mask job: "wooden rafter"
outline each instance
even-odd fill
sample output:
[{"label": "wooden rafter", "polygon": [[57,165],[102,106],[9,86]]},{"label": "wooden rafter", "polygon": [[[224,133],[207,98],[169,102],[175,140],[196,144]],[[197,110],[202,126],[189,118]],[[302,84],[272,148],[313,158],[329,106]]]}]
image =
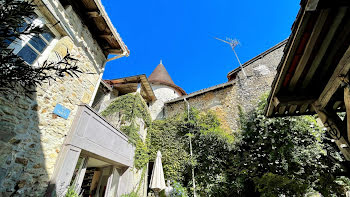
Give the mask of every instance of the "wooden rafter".
[{"label": "wooden rafter", "polygon": [[113,37],[113,35],[111,34],[103,34],[99,35],[100,38],[107,39],[112,39]]},{"label": "wooden rafter", "polygon": [[324,109],[320,108],[320,106],[317,102],[316,104],[312,104],[319,117],[327,129],[327,131],[335,141],[335,142],[344,156],[347,160],[350,160],[350,147],[349,142],[346,135],[343,134],[345,133],[342,129],[342,122],[338,115],[334,112],[329,112]]},{"label": "wooden rafter", "polygon": [[[296,52],[298,44],[300,43],[301,36],[304,31],[305,31],[306,25],[310,18],[311,13],[309,12],[304,12],[302,15],[300,20],[305,22],[299,24],[295,32],[293,32],[292,36],[293,40],[291,42],[290,46],[293,46],[286,49],[289,51],[285,51],[285,54],[288,54],[285,61],[283,63],[282,68],[282,72],[277,76],[276,77],[275,81],[281,81],[287,74],[288,69],[284,69],[286,66],[290,64],[293,59],[293,54]],[[277,83],[275,87],[271,90],[271,94],[274,95],[279,91],[283,83]],[[274,112],[273,111],[272,102],[268,104],[267,114],[270,115]]]},{"label": "wooden rafter", "polygon": [[118,54],[122,53],[122,50],[120,49],[107,49],[108,52],[112,54]]},{"label": "wooden rafter", "polygon": [[91,18],[93,18],[101,16],[99,12],[97,11],[90,11],[85,13]]},{"label": "wooden rafter", "polygon": [[312,98],[302,97],[274,97],[273,99],[273,103],[276,107],[279,106],[283,106],[298,105],[307,104],[311,104],[317,99]]},{"label": "wooden rafter", "polygon": [[[340,8],[338,13],[334,20],[334,21],[330,27],[328,32],[319,48],[318,52],[315,57],[310,68],[307,73],[301,87],[304,89],[308,86],[312,79],[318,67],[318,66],[325,55],[326,52],[336,32],[336,31],[341,23],[341,22],[344,17],[346,12],[346,8]],[[324,67],[323,65],[323,69],[328,70]],[[328,53],[327,56],[329,55]]]},{"label": "wooden rafter", "polygon": [[150,97],[149,93],[144,85],[145,84],[141,82],[141,89],[145,91],[143,92],[145,92],[148,99],[151,100],[152,100],[151,95]]},{"label": "wooden rafter", "polygon": [[325,108],[330,100],[341,84],[342,82],[340,78],[338,77],[342,76],[346,76],[349,71],[350,67],[350,47],[348,47],[348,48],[344,55],[339,62],[339,63],[323,91],[318,99],[318,103],[319,103],[321,108]]},{"label": "wooden rafter", "polygon": [[328,15],[329,11],[328,9],[326,10],[322,10],[316,22],[316,24],[307,43],[305,47],[305,50],[301,58],[293,76],[290,81],[288,90],[292,92],[295,88],[299,79],[303,72],[306,66],[318,38],[324,25]]},{"label": "wooden rafter", "polygon": [[347,117],[346,116],[347,124],[347,135],[349,142],[350,140],[350,87],[348,86],[344,88],[344,102],[346,107],[346,111]]}]

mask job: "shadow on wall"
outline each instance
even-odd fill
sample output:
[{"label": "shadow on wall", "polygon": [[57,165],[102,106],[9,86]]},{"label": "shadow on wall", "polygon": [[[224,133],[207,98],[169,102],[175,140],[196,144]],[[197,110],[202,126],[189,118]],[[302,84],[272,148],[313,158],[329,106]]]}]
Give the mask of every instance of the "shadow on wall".
[{"label": "shadow on wall", "polygon": [[17,95],[6,92],[7,93],[0,92],[0,196],[42,196],[48,184],[49,178],[45,165],[45,158],[42,146],[41,132],[39,122],[38,112],[40,108],[37,103],[37,96],[34,92],[31,96]]}]

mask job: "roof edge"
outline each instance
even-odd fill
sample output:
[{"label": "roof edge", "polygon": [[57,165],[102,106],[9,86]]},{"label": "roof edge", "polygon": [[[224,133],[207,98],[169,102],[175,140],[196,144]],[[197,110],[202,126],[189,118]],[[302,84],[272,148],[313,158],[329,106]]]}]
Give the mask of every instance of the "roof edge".
[{"label": "roof edge", "polygon": [[240,66],[231,71],[227,74],[227,78],[229,79],[231,75],[236,73],[241,70],[241,67],[245,67],[251,64],[259,59],[260,59],[270,53],[281,47],[287,43],[288,39],[288,38],[282,41],[270,48],[256,56],[246,62]]},{"label": "roof edge", "polygon": [[179,93],[183,96],[183,95],[187,95],[187,93],[180,87],[176,85],[165,81],[159,80],[149,80],[150,83],[153,83],[158,84],[156,83],[163,85],[169,86],[176,89],[178,92]]},{"label": "roof edge", "polygon": [[[115,55],[119,55],[125,53],[125,56],[129,56],[130,54],[130,52],[126,45],[121,38],[119,33],[117,31],[115,27],[112,23],[106,11],[105,10],[104,6],[102,4],[101,0],[93,0],[98,8],[103,18],[107,24],[111,31],[115,39],[116,39],[122,50],[122,52],[121,53],[115,53],[117,54]],[[109,54],[115,54],[114,52]]]},{"label": "roof edge", "polygon": [[110,81],[123,79],[127,78],[138,77],[140,78],[141,81],[143,77],[146,81],[146,84],[145,85],[149,87],[151,91],[151,94],[153,95],[149,95],[153,98],[151,99],[156,99],[154,92],[146,75],[147,74],[138,74],[140,75],[136,75],[125,77],[114,79],[104,79],[103,82],[105,82],[107,84],[112,85],[109,83],[113,83]]},{"label": "roof edge", "polygon": [[204,94],[208,92],[216,90],[220,88],[224,88],[228,86],[231,86],[235,84],[235,81],[231,81],[227,82],[220,84],[207,88],[196,91],[184,96],[178,97],[169,101],[165,102],[165,104],[168,104],[177,102],[181,100],[201,95],[202,94]]}]

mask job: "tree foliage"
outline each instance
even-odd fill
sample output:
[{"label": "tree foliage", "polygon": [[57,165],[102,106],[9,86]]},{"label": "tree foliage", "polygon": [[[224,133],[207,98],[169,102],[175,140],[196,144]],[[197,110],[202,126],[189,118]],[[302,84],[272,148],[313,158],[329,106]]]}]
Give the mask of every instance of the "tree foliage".
[{"label": "tree foliage", "polygon": [[162,161],[165,178],[175,181],[183,181],[184,177],[183,176],[185,170],[190,164],[190,158],[187,149],[188,144],[187,137],[179,132],[179,128],[183,127],[182,117],[178,116],[178,117],[170,119],[162,120],[157,120],[153,122],[151,127],[148,130],[148,134],[147,136],[150,142],[149,151],[151,161],[154,161],[158,150],[162,152]]},{"label": "tree foliage", "polygon": [[[224,191],[224,187],[230,187],[225,183],[226,177],[224,171],[228,161],[233,137],[220,128],[220,123],[216,117],[212,112],[206,113],[199,113],[196,109],[191,109],[189,115],[185,113],[174,117],[163,120],[157,120],[153,122],[152,127],[147,131],[150,139],[150,148],[151,158],[155,158],[156,151],[159,150],[162,152],[162,159],[165,177],[167,179],[179,182],[189,189],[190,193],[193,193],[192,184],[192,168],[194,166],[196,183],[196,192],[202,196],[212,195],[217,196]],[[193,158],[190,157],[189,144],[190,136],[193,144]]]},{"label": "tree foliage", "polygon": [[36,6],[31,1],[15,0],[0,0],[0,81],[0,91],[17,91],[17,86],[27,94],[33,92],[35,87],[51,81],[63,78],[66,74],[72,77],[78,77],[78,74],[82,72],[77,65],[77,60],[69,52],[63,57],[58,56],[57,61],[52,62],[46,61],[41,65],[28,65],[25,61],[15,54],[13,53],[13,49],[9,49],[8,47],[10,43],[19,41],[25,36],[30,36],[37,37],[42,33],[47,31],[44,27],[25,22],[25,19],[31,21],[35,19],[36,15],[34,11]]},{"label": "tree foliage", "polygon": [[[344,159],[339,153],[335,146],[326,142],[327,137],[324,130],[319,126],[315,118],[311,116],[276,118],[267,119],[263,114],[266,99],[262,99],[257,108],[248,113],[240,113],[240,119],[241,127],[240,131],[234,131],[234,135],[228,134],[220,127],[220,122],[212,112],[200,113],[195,109],[191,109],[189,115],[185,113],[174,117],[155,121],[149,130],[151,158],[155,158],[156,151],[161,149],[163,156],[162,160],[166,179],[179,181],[183,185],[192,193],[192,166],[195,170],[196,192],[201,196],[278,196],[282,194],[289,196],[302,196],[315,190],[325,196],[343,196],[350,180],[342,175],[347,175]],[[189,136],[191,136],[193,148],[193,159],[189,155]]]},{"label": "tree foliage", "polygon": [[[230,169],[232,172],[233,181],[238,194],[251,193],[253,188],[256,194],[249,194],[252,196],[277,196],[282,193],[288,196],[301,196],[307,193],[311,189],[319,192],[325,196],[337,195],[339,196],[344,195],[344,187],[336,182],[339,174],[344,174],[344,169],[340,163],[344,160],[335,147],[324,143],[325,131],[319,125],[312,116],[295,117],[269,118],[264,117],[265,98],[255,110],[248,114],[241,113],[241,132],[238,133],[233,152],[231,153],[233,161]],[[332,158],[328,157],[331,152],[333,154]],[[340,162],[333,162],[336,160]]]}]

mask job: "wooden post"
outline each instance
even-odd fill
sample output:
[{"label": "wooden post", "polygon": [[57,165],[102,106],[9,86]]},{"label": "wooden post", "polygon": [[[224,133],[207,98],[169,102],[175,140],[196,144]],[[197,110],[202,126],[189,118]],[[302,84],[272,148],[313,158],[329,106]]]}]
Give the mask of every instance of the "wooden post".
[{"label": "wooden post", "polygon": [[346,159],[346,160],[350,161],[350,146],[348,141],[347,136],[344,136],[344,132],[342,132],[341,128],[343,127],[341,126],[342,122],[338,115],[335,112],[333,113],[326,112],[325,109],[321,109],[317,106],[314,103],[313,106],[319,117],[327,129],[328,132],[332,137],[335,141],[335,142]]},{"label": "wooden post", "polygon": [[350,141],[350,87],[348,86],[347,85],[344,89],[344,101],[346,109],[346,111],[347,117],[346,115],[347,121],[346,121],[347,123],[347,133],[348,141]]}]

